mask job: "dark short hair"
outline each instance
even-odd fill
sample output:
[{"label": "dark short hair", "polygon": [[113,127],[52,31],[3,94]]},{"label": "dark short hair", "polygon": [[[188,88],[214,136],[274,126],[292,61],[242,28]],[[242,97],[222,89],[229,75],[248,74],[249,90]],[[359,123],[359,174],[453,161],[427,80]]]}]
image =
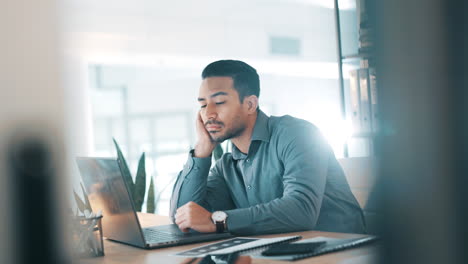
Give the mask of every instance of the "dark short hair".
[{"label": "dark short hair", "polygon": [[246,63],[241,61],[235,60],[220,60],[211,63],[205,67],[202,73],[202,79],[210,77],[231,77],[233,80],[233,84],[239,95],[239,98],[242,104],[244,98],[247,96],[254,95],[259,97],[260,89],[260,84],[259,77],[256,70],[252,67]]}]

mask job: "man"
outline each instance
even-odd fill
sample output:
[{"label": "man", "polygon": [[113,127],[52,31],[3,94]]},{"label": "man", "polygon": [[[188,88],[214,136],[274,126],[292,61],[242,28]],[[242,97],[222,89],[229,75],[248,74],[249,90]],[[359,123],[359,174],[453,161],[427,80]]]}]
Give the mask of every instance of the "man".
[{"label": "man", "polygon": [[[210,64],[202,71],[202,82],[199,92],[200,109],[196,126],[198,139],[194,149],[190,153],[187,163],[179,175],[175,184],[171,200],[171,216],[182,231],[187,232],[191,229],[201,232],[229,232],[243,235],[313,230],[360,233],[365,233],[362,210],[351,192],[343,172],[336,159],[331,148],[327,144],[316,127],[309,122],[289,116],[275,117],[268,117],[259,109],[258,102],[260,88],[258,75],[255,69],[242,61],[222,60]],[[225,153],[210,171],[212,153],[217,145],[227,139],[232,141],[232,153]]]}]

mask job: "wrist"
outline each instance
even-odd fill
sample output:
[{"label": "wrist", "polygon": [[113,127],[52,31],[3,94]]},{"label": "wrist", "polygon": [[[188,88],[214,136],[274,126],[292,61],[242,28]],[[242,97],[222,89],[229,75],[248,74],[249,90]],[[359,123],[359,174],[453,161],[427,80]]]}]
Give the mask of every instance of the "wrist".
[{"label": "wrist", "polygon": [[213,223],[212,217],[212,213],[210,217],[211,227],[211,231],[209,232],[214,233],[218,232],[217,231],[216,223],[214,221]]},{"label": "wrist", "polygon": [[216,211],[211,214],[211,218],[215,226],[215,229],[217,233],[227,232],[227,220],[228,216],[225,212],[221,211]]},{"label": "wrist", "polygon": [[193,150],[192,155],[193,157],[200,158],[206,158],[211,156],[214,149],[213,147],[211,150],[208,148],[203,148],[198,145],[200,144],[197,144]]}]

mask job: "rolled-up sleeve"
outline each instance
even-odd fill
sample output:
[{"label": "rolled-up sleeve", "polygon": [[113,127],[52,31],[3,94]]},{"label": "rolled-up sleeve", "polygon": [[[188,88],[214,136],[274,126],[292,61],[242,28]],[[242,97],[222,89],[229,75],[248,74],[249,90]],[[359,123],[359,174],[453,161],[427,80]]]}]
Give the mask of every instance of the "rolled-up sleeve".
[{"label": "rolled-up sleeve", "polygon": [[282,139],[278,141],[277,149],[284,163],[283,188],[283,196],[266,203],[259,204],[252,207],[228,210],[227,224],[230,231],[237,234],[254,234],[288,232],[313,229],[316,224],[320,211],[326,183],[328,160],[331,151],[316,128],[312,129],[302,127],[297,129],[293,128],[281,135]]}]

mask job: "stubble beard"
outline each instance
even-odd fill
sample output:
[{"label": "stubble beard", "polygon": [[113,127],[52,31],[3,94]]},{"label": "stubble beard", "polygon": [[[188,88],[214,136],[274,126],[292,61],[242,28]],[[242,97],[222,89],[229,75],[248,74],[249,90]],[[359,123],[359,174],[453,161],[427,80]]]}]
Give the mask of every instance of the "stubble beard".
[{"label": "stubble beard", "polygon": [[[210,135],[213,142],[220,143],[224,142],[226,140],[231,139],[237,137],[241,135],[245,129],[245,124],[237,124],[232,128],[228,130],[222,135],[216,136],[216,132],[210,132]],[[224,124],[222,124],[222,127],[224,127]]]},{"label": "stubble beard", "polygon": [[220,143],[224,142],[226,140],[237,137],[238,136],[244,131],[245,127],[239,127],[236,129],[232,129],[228,131],[223,135],[217,136],[213,136],[215,135],[211,134],[211,138],[213,142]]}]

